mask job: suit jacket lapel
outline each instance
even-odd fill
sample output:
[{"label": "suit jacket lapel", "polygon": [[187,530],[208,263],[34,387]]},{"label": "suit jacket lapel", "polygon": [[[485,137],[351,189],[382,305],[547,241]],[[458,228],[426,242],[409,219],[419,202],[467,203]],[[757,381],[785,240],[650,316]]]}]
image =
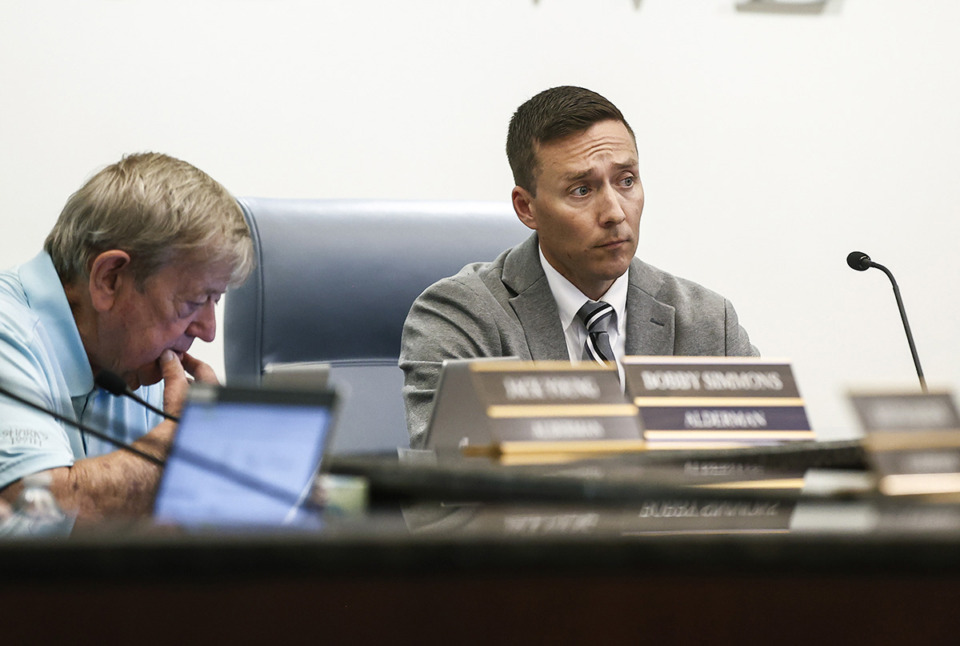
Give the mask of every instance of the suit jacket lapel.
[{"label": "suit jacket lapel", "polygon": [[[515,295],[508,300],[521,323],[532,360],[570,360],[556,304],[540,262],[537,235],[532,236],[509,252],[503,264],[502,281]],[[636,257],[630,266],[627,305],[626,355],[670,356],[674,354],[675,338],[675,308],[659,301],[652,295],[659,292],[661,279]]]},{"label": "suit jacket lapel", "polygon": [[658,293],[660,280],[647,267],[643,262],[635,258],[631,264],[629,272],[629,283],[627,299],[627,321],[626,344],[625,351],[628,356],[644,355],[657,356],[668,356],[674,354],[675,337],[675,308],[659,301],[650,294]]},{"label": "suit jacket lapel", "polygon": [[534,233],[530,238],[513,249],[505,258],[502,276],[504,284],[517,295],[508,300],[521,323],[532,360],[569,360],[567,347],[556,304],[540,262],[537,237]]}]

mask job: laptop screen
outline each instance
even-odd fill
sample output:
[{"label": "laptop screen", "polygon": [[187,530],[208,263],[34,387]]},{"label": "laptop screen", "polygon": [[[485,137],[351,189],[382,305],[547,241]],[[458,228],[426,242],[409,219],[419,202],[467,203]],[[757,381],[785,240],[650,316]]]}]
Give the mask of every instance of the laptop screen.
[{"label": "laptop screen", "polygon": [[319,527],[319,516],[308,502],[314,479],[329,441],[335,416],[336,395],[332,392],[284,391],[265,389],[244,389],[195,385],[181,415],[173,446],[168,457],[154,506],[155,522],[191,528],[241,526],[282,527]]}]

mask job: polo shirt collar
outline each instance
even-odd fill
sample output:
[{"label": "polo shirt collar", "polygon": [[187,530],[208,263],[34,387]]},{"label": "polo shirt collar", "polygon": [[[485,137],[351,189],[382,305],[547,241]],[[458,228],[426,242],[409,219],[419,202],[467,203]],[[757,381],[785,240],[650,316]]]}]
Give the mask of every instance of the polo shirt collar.
[{"label": "polo shirt collar", "polygon": [[22,285],[29,305],[39,318],[52,343],[58,350],[58,360],[71,397],[85,396],[93,390],[94,384],[92,370],[63,287],[48,252],[43,251],[33,259],[21,266],[20,273]]}]

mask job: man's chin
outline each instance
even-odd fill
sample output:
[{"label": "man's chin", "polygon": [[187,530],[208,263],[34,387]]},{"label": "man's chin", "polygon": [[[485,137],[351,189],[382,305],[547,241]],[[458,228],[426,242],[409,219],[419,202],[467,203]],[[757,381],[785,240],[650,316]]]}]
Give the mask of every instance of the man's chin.
[{"label": "man's chin", "polygon": [[625,257],[614,262],[605,263],[596,269],[595,274],[605,280],[614,281],[627,272],[630,267],[630,258]]},{"label": "man's chin", "polygon": [[160,369],[159,360],[138,369],[134,374],[128,375],[127,380],[128,384],[133,391],[142,386],[147,386],[155,384],[162,380],[162,372]]}]

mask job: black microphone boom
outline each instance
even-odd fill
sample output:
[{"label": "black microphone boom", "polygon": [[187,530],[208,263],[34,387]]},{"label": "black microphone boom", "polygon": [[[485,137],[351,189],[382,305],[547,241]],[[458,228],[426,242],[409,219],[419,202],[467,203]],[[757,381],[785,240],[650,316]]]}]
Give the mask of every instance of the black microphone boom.
[{"label": "black microphone boom", "polygon": [[171,421],[179,422],[179,418],[168,413],[154,406],[145,400],[136,395],[128,386],[121,376],[106,370],[101,370],[95,377],[95,381],[96,385],[116,396],[120,396],[127,397],[135,401],[149,410]]},{"label": "black microphone boom", "polygon": [[870,268],[876,268],[885,273],[891,282],[907,338],[909,346],[922,391],[927,393],[927,387],[914,341],[900,293],[899,287],[892,273],[883,265],[873,262],[867,254],[859,251],[854,251],[847,255],[847,264],[853,269],[859,271],[865,271]]},{"label": "black microphone boom", "polygon": [[[241,486],[288,504],[301,506],[307,511],[317,512],[322,510],[321,506],[308,499],[304,500],[301,496],[278,487],[201,455],[181,449],[178,454],[184,461],[207,472],[222,476]],[[0,384],[0,394],[40,412],[77,429],[84,433],[91,435],[160,467],[165,467],[165,460],[142,451],[133,446],[49,409],[15,393]]]},{"label": "black microphone boom", "polygon": [[0,394],[45,414],[59,421],[67,424],[83,432],[106,442],[118,448],[129,452],[145,460],[161,467],[165,464],[163,460],[140,450],[124,442],[60,414],[20,396],[5,388],[0,387]]}]

